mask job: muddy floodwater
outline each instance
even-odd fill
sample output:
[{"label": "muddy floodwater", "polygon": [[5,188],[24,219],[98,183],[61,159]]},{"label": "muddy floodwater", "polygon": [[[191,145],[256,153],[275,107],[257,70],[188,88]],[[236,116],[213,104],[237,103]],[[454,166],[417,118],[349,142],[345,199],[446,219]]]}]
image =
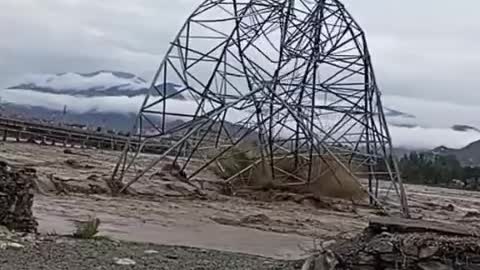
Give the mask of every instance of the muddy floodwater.
[{"label": "muddy floodwater", "polygon": [[93,213],[102,220],[100,230],[103,234],[121,240],[144,242],[157,244],[187,246],[260,255],[275,258],[292,259],[303,258],[305,251],[301,248],[312,248],[312,238],[297,233],[280,233],[239,226],[232,226],[219,224],[210,219],[221,210],[207,208],[202,212],[198,206],[193,206],[183,202],[148,203],[134,200],[111,200],[102,197],[88,198],[73,197],[57,198],[40,196],[36,199],[35,208],[35,214],[38,219],[40,232],[47,233],[53,232],[63,234],[71,233],[74,228],[71,221],[84,219]]},{"label": "muddy floodwater", "polygon": [[[159,244],[187,246],[245,253],[281,259],[296,259],[305,257],[314,244],[322,241],[352,237],[366,227],[368,218],[378,213],[379,210],[371,209],[365,204],[354,205],[347,201],[336,200],[321,206],[308,202],[299,203],[287,200],[281,201],[271,201],[225,196],[211,191],[207,197],[201,199],[189,196],[186,189],[174,189],[158,180],[143,180],[131,186],[143,196],[112,197],[107,194],[58,193],[51,182],[53,176],[66,183],[75,186],[104,188],[105,184],[102,179],[109,176],[118,157],[119,152],[74,149],[75,155],[65,153],[63,148],[28,144],[5,143],[0,146],[0,158],[16,166],[28,166],[37,169],[39,191],[35,198],[34,211],[38,219],[41,233],[69,234],[74,230],[73,221],[82,220],[94,215],[102,221],[100,232],[115,239]],[[480,193],[420,186],[406,186],[413,217],[456,222],[460,221],[475,226],[480,222]],[[390,189],[386,183],[381,191],[385,193]],[[147,161],[153,158],[147,155],[142,157]]]}]

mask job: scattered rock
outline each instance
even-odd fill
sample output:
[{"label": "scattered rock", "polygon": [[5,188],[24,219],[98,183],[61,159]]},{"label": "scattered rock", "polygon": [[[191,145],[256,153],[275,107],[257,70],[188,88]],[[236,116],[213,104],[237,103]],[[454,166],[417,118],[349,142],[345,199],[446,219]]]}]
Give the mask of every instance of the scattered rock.
[{"label": "scattered rock", "polygon": [[254,215],[249,215],[244,217],[239,220],[230,218],[218,217],[211,217],[212,220],[219,224],[233,226],[238,226],[250,224],[270,224],[272,221],[269,217],[263,214],[258,214]]},{"label": "scattered rock", "polygon": [[471,211],[467,212],[464,216],[466,218],[480,217],[480,212],[476,211]]},{"label": "scattered rock", "polygon": [[28,233],[30,234],[27,234],[22,237],[21,236],[21,241],[23,242],[34,243],[38,240],[40,239],[41,241],[42,237],[32,233]]},{"label": "scattered rock", "polygon": [[185,196],[195,194],[196,188],[182,182],[178,181],[169,181],[164,183],[165,188],[170,191],[173,191],[169,194],[181,196]]},{"label": "scattered rock", "polygon": [[82,167],[85,169],[90,170],[95,168],[95,166],[88,164],[87,164]]},{"label": "scattered rock", "polygon": [[60,239],[56,239],[55,242],[57,244],[62,244],[67,243],[72,240],[67,240],[63,238],[58,238]]},{"label": "scattered rock", "polygon": [[158,172],[158,171],[154,173],[150,176],[150,179],[156,178],[160,178],[161,179],[166,178],[163,180],[169,180],[169,179],[165,177],[168,175],[163,172]]},{"label": "scattered rock", "polygon": [[68,159],[64,161],[65,164],[73,168],[78,169],[83,168],[83,166],[81,166],[77,160],[72,159]]},{"label": "scattered rock", "polygon": [[455,211],[455,206],[453,204],[449,204],[446,206],[442,206],[441,209],[444,210],[451,212]]},{"label": "scattered rock", "polygon": [[[155,269],[162,270],[211,270],[216,269],[227,270],[244,270],[248,269],[261,270],[299,270],[302,262],[270,259],[251,255],[223,251],[209,250],[186,247],[157,245],[153,244],[137,243],[119,241],[118,243],[107,239],[87,240],[78,240],[71,238],[52,236],[42,241],[38,241],[34,244],[26,244],[22,250],[9,249],[0,251],[0,270],[69,269],[74,270],[78,269],[105,270],[150,270]],[[176,260],[169,260],[160,254],[169,254],[176,255],[180,258]],[[158,255],[145,255],[145,250],[153,250],[158,251]],[[56,241],[60,238],[66,242]]]},{"label": "scattered rock", "polygon": [[7,238],[11,238],[9,237],[13,236],[13,234],[9,229],[4,226],[0,225],[0,237]]},{"label": "scattered rock", "polygon": [[358,264],[361,265],[366,265],[370,264],[375,261],[375,257],[374,256],[369,254],[365,252],[359,252],[358,257]]},{"label": "scattered rock", "polygon": [[336,240],[328,240],[330,241],[325,241],[321,244],[323,249],[326,249],[335,244],[336,244]]},{"label": "scattered rock", "polygon": [[465,187],[465,183],[463,181],[456,179],[452,179],[451,184],[452,187],[455,188],[456,188],[460,189]]},{"label": "scattered rock", "polygon": [[312,257],[307,258],[302,266],[301,270],[312,270],[314,266],[314,261],[315,257],[314,256],[310,256]]},{"label": "scattered rock", "polygon": [[301,269],[302,270],[333,270],[337,269],[336,266],[338,265],[338,261],[335,256],[331,251],[327,251],[320,254],[318,254],[310,257],[306,260]]},{"label": "scattered rock", "polygon": [[114,260],[115,264],[120,265],[134,265],[137,263],[131,259],[127,258],[114,258]]},{"label": "scattered rock", "polygon": [[210,219],[214,221],[219,224],[231,226],[237,226],[241,225],[240,221],[228,218],[218,217],[211,217]]},{"label": "scattered rock", "polygon": [[94,166],[88,164],[84,165],[83,165],[78,161],[74,159],[68,159],[64,161],[65,164],[74,169],[87,169],[89,170],[95,168]]},{"label": "scattered rock", "polygon": [[24,248],[24,245],[18,244],[19,243],[9,242],[11,243],[7,243],[7,248],[17,249],[21,249]]},{"label": "scattered rock", "polygon": [[403,242],[402,246],[404,247],[405,254],[407,255],[414,256],[418,256],[419,252],[419,248],[415,245],[418,244],[414,242],[414,240],[409,239],[405,239]]},{"label": "scattered rock", "polygon": [[164,165],[161,172],[165,173],[165,172],[170,174],[173,176],[184,179],[186,180],[187,176],[185,172],[183,171],[181,167],[177,162],[172,162],[174,163],[168,163]]},{"label": "scattered rock", "polygon": [[424,270],[451,270],[455,269],[451,267],[437,261],[430,261],[426,262],[422,262],[418,263],[418,265],[419,269]]},{"label": "scattered rock", "polygon": [[370,242],[370,245],[375,252],[379,254],[392,253],[394,248],[392,243],[387,239],[387,238],[381,237],[375,239]]},{"label": "scattered rock", "polygon": [[88,184],[90,191],[89,190],[88,194],[104,194],[108,193],[108,189],[96,184]]},{"label": "scattered rock", "polygon": [[92,174],[88,176],[87,179],[88,180],[95,181],[99,181],[100,177],[99,176],[95,174]]},{"label": "scattered rock", "polygon": [[385,262],[389,263],[393,263],[399,260],[398,254],[391,253],[387,253],[385,254],[380,254],[380,259]]},{"label": "scattered rock", "polygon": [[165,257],[169,259],[176,260],[180,257],[179,256],[170,254],[166,255]]},{"label": "scattered rock", "polygon": [[57,177],[50,173],[49,179],[55,189],[57,194],[63,194],[68,195],[71,193],[94,194],[104,194],[109,192],[108,188],[95,183],[88,183],[87,181],[80,179],[65,179]]},{"label": "scattered rock", "polygon": [[429,258],[433,256],[439,251],[439,247],[437,246],[429,246],[421,248],[419,254],[419,258],[422,259]]},{"label": "scattered rock", "polygon": [[270,219],[269,217],[264,214],[257,214],[255,215],[249,215],[245,217],[240,220],[240,223],[251,224],[264,224],[269,223]]},{"label": "scattered rock", "polygon": [[20,249],[24,248],[24,245],[19,244],[14,242],[1,242],[0,240],[0,249],[4,249],[2,250],[9,249]]}]

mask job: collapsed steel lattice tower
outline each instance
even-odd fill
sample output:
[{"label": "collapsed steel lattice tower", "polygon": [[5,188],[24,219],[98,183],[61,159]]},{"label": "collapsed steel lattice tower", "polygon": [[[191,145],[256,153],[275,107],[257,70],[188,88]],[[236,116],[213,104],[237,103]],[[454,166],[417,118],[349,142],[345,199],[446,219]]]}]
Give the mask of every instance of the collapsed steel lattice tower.
[{"label": "collapsed steel lattice tower", "polygon": [[[190,16],[172,43],[155,76],[149,94],[144,101],[130,142],[123,153],[113,175],[115,181],[124,181],[126,171],[134,168],[143,147],[164,138],[178,137],[175,143],[152,163],[140,170],[127,186],[144,176],[168,155],[181,165],[190,180],[214,164],[217,160],[245,141],[254,142],[263,161],[267,160],[273,175],[276,173],[275,160],[286,156],[300,166],[308,166],[310,171],[315,158],[328,156],[353,173],[352,164],[367,169],[355,177],[367,179],[372,200],[378,195],[378,180],[382,174],[384,180],[390,180],[399,197],[404,213],[408,212],[406,200],[396,163],[393,159],[391,141],[364,33],[338,0],[205,0]],[[312,176],[310,172],[303,180],[308,182]],[[191,166],[193,159],[202,166]]]}]

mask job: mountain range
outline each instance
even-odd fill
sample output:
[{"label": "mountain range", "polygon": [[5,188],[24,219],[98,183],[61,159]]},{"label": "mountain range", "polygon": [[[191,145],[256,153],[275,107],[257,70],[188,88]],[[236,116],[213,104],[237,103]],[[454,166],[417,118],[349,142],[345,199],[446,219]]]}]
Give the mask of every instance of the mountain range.
[{"label": "mountain range", "polygon": [[458,149],[454,149],[442,146],[436,148],[431,151],[433,154],[449,156],[455,156],[463,166],[480,166],[480,141],[476,141],[462,148]]},{"label": "mountain range", "polygon": [[[70,121],[90,125],[103,125],[107,122],[112,128],[119,129],[131,128],[127,123],[132,122],[138,109],[129,114],[112,112],[101,112],[101,108],[93,108],[89,110],[79,112],[71,109],[68,101],[61,105],[59,100],[54,106],[45,103],[52,103],[51,99],[57,99],[61,97],[100,98],[106,98],[125,97],[132,98],[145,96],[149,91],[150,86],[146,80],[134,74],[121,71],[101,70],[88,73],[71,72],[54,74],[31,75],[24,78],[22,82],[5,89],[18,94],[25,94],[20,99],[24,98],[26,93],[38,95],[43,94],[47,95],[44,101],[39,104],[24,104],[15,100],[3,105],[3,113],[24,117],[33,116],[37,118],[55,121],[62,112],[67,109],[67,113],[63,116],[65,121]],[[416,119],[414,115],[389,108],[384,108],[385,114],[391,125],[412,128],[417,125],[410,123]],[[168,96],[177,93],[180,86],[173,83],[168,83],[164,85],[157,85],[157,89],[165,89]],[[184,96],[178,94],[174,97],[179,100],[185,100]],[[140,104],[139,100],[131,100],[130,104],[136,102]],[[459,126],[457,128],[467,130],[466,126]],[[109,101],[108,104],[116,100]]]},{"label": "mountain range", "polygon": [[[137,108],[149,90],[150,86],[146,80],[134,74],[120,71],[101,70],[89,73],[81,73],[73,72],[54,74],[27,76],[23,81],[4,90],[3,94],[0,94],[0,115],[21,118],[40,119],[55,122],[59,121],[97,127],[98,126],[121,131],[129,131],[136,118]],[[455,154],[463,164],[480,164],[480,142],[475,142],[461,149],[453,149],[445,147],[438,147],[431,151],[440,154]],[[384,111],[390,126],[406,129],[413,129],[420,128],[416,116],[409,112],[405,112],[385,106]],[[157,85],[157,89],[165,89],[167,95],[178,94],[174,97],[178,100],[187,100],[178,91],[180,86],[173,83],[168,83],[164,85]],[[480,133],[480,129],[468,125],[458,124],[451,126],[451,130],[457,132],[466,132]],[[103,110],[108,106],[115,107],[130,106],[130,110]],[[40,101],[34,104],[24,100],[29,99],[34,95],[43,97]],[[398,148],[396,152],[399,156],[412,150],[405,148]],[[74,108],[76,101],[83,101]],[[6,102],[2,102],[2,96],[6,97]],[[120,100],[123,104],[117,104]],[[182,103],[180,106],[187,106]]]},{"label": "mountain range", "polygon": [[[130,73],[118,71],[102,70],[90,73],[79,73],[73,72],[54,74],[31,75],[26,77],[23,82],[6,88],[4,95],[8,98],[0,104],[0,114],[5,116],[26,119],[41,120],[49,122],[63,122],[126,131],[130,130],[136,118],[136,110],[129,113],[104,110],[99,106],[93,106],[84,110],[75,110],[70,108],[75,106],[67,101],[63,104],[60,100],[69,97],[79,98],[88,104],[89,98],[99,100],[106,105],[115,106],[116,98],[130,98],[129,105],[137,106],[139,102],[149,91],[150,85],[142,78]],[[171,95],[177,93],[180,86],[171,83],[164,85],[157,85],[158,89],[166,91],[166,95]],[[46,96],[40,104],[30,104],[21,100],[32,95],[42,96],[42,94]],[[181,100],[186,100],[179,92],[174,98]]]},{"label": "mountain range", "polygon": [[[149,86],[146,80],[131,73],[116,71],[103,70],[90,73],[76,73],[72,72],[49,75],[36,75],[30,76],[23,82],[17,85],[6,88],[12,90],[30,90],[42,93],[61,94],[85,97],[125,96],[130,97],[146,95],[149,91]],[[166,94],[170,95],[177,92],[178,85],[171,83],[167,83],[166,88]],[[181,94],[175,97],[179,99],[185,99]],[[163,84],[156,87],[163,90]]]}]

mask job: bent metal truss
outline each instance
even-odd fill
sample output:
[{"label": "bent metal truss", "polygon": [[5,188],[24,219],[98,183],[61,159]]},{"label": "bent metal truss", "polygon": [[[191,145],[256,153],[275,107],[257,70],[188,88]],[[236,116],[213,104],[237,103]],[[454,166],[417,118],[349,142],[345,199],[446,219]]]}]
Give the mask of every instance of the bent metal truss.
[{"label": "bent metal truss", "polygon": [[[360,181],[365,180],[372,202],[378,202],[380,180],[390,180],[390,188],[396,191],[404,214],[408,214],[407,202],[396,163],[393,158],[391,141],[364,33],[342,4],[336,0],[206,0],[195,9],[173,41],[154,78],[149,94],[143,102],[131,139],[143,147],[127,145],[119,160],[112,179],[124,183],[124,189],[152,172],[164,160],[172,160],[181,166],[188,179],[193,179],[212,167],[218,165],[218,160],[248,142],[254,144],[260,158],[270,164],[272,176],[278,173],[274,160],[288,157],[297,166],[309,166],[305,170],[311,172],[314,162],[327,156],[346,169]],[[171,146],[164,149],[152,164],[141,164],[140,154],[146,145],[167,138],[176,138]],[[302,180],[308,182],[312,176],[310,172]],[[127,180],[128,171],[136,169]]]}]

